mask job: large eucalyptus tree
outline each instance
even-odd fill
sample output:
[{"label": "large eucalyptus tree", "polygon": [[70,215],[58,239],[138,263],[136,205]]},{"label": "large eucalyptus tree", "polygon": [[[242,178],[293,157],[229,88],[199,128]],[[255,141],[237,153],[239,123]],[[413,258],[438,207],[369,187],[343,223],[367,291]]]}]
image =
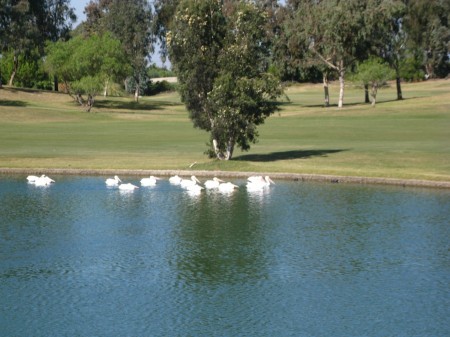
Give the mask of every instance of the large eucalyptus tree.
[{"label": "large eucalyptus tree", "polygon": [[264,43],[264,30],[267,15],[250,1],[229,2],[225,4],[216,0],[197,1],[193,0],[183,0],[178,7],[171,30],[167,36],[167,40],[170,59],[178,78],[181,97],[187,108],[194,126],[210,132],[210,147],[207,153],[221,160],[228,160],[232,158],[235,145],[246,151],[258,138],[257,126],[263,123],[265,119],[277,109],[275,101],[282,93],[279,80],[267,72],[267,55],[269,51]]}]

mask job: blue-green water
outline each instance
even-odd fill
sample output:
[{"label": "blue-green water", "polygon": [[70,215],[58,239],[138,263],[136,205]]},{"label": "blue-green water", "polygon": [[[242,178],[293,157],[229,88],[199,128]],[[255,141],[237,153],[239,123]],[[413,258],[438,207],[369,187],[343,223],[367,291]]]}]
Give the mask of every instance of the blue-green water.
[{"label": "blue-green water", "polygon": [[[79,177],[55,176],[56,183],[46,188],[29,185],[23,176],[2,176],[0,180],[0,336],[450,336],[450,192],[445,190],[289,182],[279,182],[267,192],[254,194],[246,191],[244,181],[236,181],[241,187],[234,194],[204,192],[198,196],[192,196],[165,181],[152,188],[141,188],[129,194],[105,186],[103,177]],[[128,181],[138,183],[138,177],[124,177]]]}]

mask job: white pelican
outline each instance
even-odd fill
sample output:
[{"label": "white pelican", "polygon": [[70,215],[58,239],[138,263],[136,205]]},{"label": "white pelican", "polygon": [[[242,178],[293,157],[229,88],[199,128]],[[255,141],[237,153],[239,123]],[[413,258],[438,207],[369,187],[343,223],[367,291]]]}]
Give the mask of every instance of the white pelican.
[{"label": "white pelican", "polygon": [[189,192],[195,193],[199,193],[205,188],[197,184],[191,184],[186,187],[186,190]]},{"label": "white pelican", "polygon": [[200,182],[195,176],[191,176],[191,179],[182,179],[180,183],[181,187],[186,188],[186,189],[190,186],[195,185]]},{"label": "white pelican", "polygon": [[213,180],[209,180],[205,181],[204,185],[206,189],[211,189],[218,188],[220,184],[220,183],[224,183],[224,181],[216,177],[215,177],[211,179]]},{"label": "white pelican", "polygon": [[132,191],[139,188],[139,187],[134,185],[130,183],[125,183],[127,184],[121,184],[119,185],[119,189],[123,191]]},{"label": "white pelican", "polygon": [[238,186],[230,182],[225,182],[227,183],[221,183],[218,188],[220,192],[230,192],[234,191],[235,188],[238,188]]},{"label": "white pelican", "polygon": [[122,182],[118,176],[116,175],[115,174],[114,178],[110,178],[106,179],[105,183],[106,183],[107,186],[117,186]]},{"label": "white pelican", "polygon": [[42,175],[42,176],[35,180],[34,183],[37,186],[47,186],[56,181],[44,175]]},{"label": "white pelican", "polygon": [[160,179],[160,178],[152,176],[151,176],[147,178],[143,178],[140,180],[141,186],[155,186],[158,179],[159,181]]},{"label": "white pelican", "polygon": [[269,187],[271,184],[275,184],[269,176],[261,177],[263,176],[254,176],[248,178],[247,187],[247,189],[250,189],[254,190],[261,189],[265,187]]},{"label": "white pelican", "polygon": [[[41,178],[40,177],[32,175],[30,175],[27,177],[27,181],[30,183],[34,183],[37,179]],[[40,176],[42,177],[46,176],[44,175]]]},{"label": "white pelican", "polygon": [[177,175],[173,176],[169,178],[169,182],[174,185],[179,185],[181,183],[182,179],[182,178]]}]

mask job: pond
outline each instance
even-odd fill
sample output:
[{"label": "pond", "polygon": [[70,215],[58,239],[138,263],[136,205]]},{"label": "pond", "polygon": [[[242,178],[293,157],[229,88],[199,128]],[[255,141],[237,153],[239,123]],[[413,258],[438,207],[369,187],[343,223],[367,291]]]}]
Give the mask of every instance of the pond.
[{"label": "pond", "polygon": [[[105,177],[87,176],[56,176],[54,184],[46,188],[27,184],[25,176],[0,176],[0,324],[2,336],[450,336],[450,190],[279,181],[264,192],[248,192],[242,180],[233,181],[241,187],[232,193],[205,191],[198,195],[192,195],[165,180],[158,181],[157,185],[126,193],[105,186]],[[120,177],[138,185],[138,177]]]}]

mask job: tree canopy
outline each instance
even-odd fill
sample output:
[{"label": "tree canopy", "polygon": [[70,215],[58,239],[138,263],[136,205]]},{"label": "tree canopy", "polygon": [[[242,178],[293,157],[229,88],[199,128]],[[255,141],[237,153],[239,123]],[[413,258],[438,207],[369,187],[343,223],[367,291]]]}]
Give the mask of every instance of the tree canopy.
[{"label": "tree canopy", "polygon": [[[124,66],[125,62],[125,55],[120,47],[120,41],[112,37],[108,32],[102,35],[96,35],[86,38],[82,36],[78,36],[68,41],[59,41],[55,43],[50,43],[47,48],[46,66],[50,73],[60,78],[64,83],[67,92],[82,105],[86,106],[86,110],[89,112],[93,105],[93,97],[106,88],[109,82],[116,81],[125,77],[129,70]],[[82,98],[81,94],[87,94],[89,98],[87,104]]]},{"label": "tree canopy", "polygon": [[20,64],[18,60],[26,58],[30,60],[29,56],[33,53],[36,63],[43,54],[46,41],[49,40],[54,41],[67,38],[69,33],[72,28],[72,24],[76,19],[73,8],[70,7],[70,0],[0,0],[0,53],[9,52],[13,53],[11,72],[9,80],[9,85],[13,85],[14,79],[19,69]]}]

